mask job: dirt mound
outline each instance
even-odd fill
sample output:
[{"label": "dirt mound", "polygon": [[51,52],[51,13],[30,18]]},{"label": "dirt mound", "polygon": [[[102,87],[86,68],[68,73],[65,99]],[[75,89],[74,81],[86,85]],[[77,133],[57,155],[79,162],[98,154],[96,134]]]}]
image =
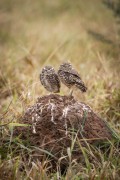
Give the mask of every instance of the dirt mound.
[{"label": "dirt mound", "polygon": [[47,155],[52,156],[56,161],[62,156],[67,156],[67,148],[71,146],[76,137],[76,139],[72,153],[73,157],[78,160],[81,153],[80,151],[79,144],[80,142],[84,147],[85,143],[85,138],[88,143],[97,143],[102,141],[106,139],[112,139],[112,134],[105,122],[95,114],[91,108],[87,105],[83,103],[76,101],[74,97],[62,96],[54,94],[38,98],[36,103],[32,106],[28,108],[23,117],[21,123],[28,124],[32,126],[20,127],[16,127],[15,132],[16,136],[21,134],[21,139],[28,140],[30,145],[35,147],[39,152],[39,158],[41,158],[43,154],[47,153]]}]

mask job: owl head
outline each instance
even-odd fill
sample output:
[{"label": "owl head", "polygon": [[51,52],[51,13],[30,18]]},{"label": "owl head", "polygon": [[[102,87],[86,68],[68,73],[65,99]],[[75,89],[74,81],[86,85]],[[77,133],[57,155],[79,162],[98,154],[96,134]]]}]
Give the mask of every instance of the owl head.
[{"label": "owl head", "polygon": [[46,74],[47,75],[50,73],[54,73],[55,71],[53,67],[51,66],[46,66],[42,69],[42,73]]},{"label": "owl head", "polygon": [[67,71],[71,70],[72,66],[70,63],[63,63],[62,65],[61,63],[59,70]]}]

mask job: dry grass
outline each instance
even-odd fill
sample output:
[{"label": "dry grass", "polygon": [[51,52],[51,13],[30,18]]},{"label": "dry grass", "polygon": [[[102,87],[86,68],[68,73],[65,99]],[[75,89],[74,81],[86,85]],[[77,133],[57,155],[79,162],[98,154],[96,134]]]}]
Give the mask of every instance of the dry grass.
[{"label": "dry grass", "polygon": [[[113,128],[119,133],[120,127],[120,88],[119,71],[120,65],[119,44],[118,46],[119,39],[118,30],[119,26],[116,22],[116,20],[111,11],[100,1],[95,0],[83,1],[54,0],[50,2],[48,0],[34,1],[11,1],[6,0],[4,3],[0,2],[2,6],[0,20],[1,27],[0,34],[0,85],[0,110],[1,114],[0,125],[13,120],[18,123],[18,118],[25,110],[28,105],[33,104],[38,96],[46,95],[46,92],[39,82],[39,73],[41,68],[47,64],[51,64],[57,69],[61,63],[68,59],[79,72],[86,83],[88,87],[88,92],[83,96],[78,90],[73,94],[76,98],[87,103],[97,112],[108,121]],[[65,177],[62,177],[58,167],[58,173],[47,175],[46,162],[34,164],[31,169],[28,169],[27,165],[24,164],[25,171],[22,174],[19,170],[19,164],[22,163],[19,155],[14,158],[14,152],[11,152],[10,143],[12,129],[2,125],[0,135],[0,151],[1,155],[0,166],[0,172],[7,171],[12,173],[10,177],[18,177],[26,179],[51,179],[60,179],[104,179],[117,179],[120,175],[120,168],[117,157],[112,155],[116,147],[111,143],[109,158],[99,150],[94,150],[98,156],[97,165],[91,164],[88,159],[88,154],[92,154],[93,150],[82,149],[86,160],[86,165],[79,164],[75,165],[71,162]],[[62,85],[61,94],[68,94],[68,89]],[[6,138],[9,134],[9,138],[5,144]],[[68,154],[70,157],[70,152]]]}]

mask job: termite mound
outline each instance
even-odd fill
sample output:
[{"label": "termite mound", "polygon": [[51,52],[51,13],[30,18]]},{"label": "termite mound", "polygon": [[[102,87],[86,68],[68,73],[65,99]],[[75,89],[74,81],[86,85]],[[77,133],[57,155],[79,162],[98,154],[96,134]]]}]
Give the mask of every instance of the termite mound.
[{"label": "termite mound", "polygon": [[62,162],[64,165],[67,164],[68,150],[72,145],[72,159],[80,161],[81,154],[80,147],[82,146],[86,146],[86,143],[94,144],[96,143],[100,143],[107,140],[111,140],[113,137],[112,133],[110,129],[107,125],[105,121],[102,119],[87,105],[74,99],[74,97],[66,96],[62,96],[55,94],[51,94],[43,97],[39,97],[34,105],[28,108],[25,113],[21,119],[20,123],[26,124],[29,126],[17,127],[15,128],[14,135],[19,135],[20,138],[27,141],[30,146],[35,147],[34,151],[32,151],[33,159],[37,159],[41,160],[45,155],[51,157],[54,165],[61,157],[65,157]]}]

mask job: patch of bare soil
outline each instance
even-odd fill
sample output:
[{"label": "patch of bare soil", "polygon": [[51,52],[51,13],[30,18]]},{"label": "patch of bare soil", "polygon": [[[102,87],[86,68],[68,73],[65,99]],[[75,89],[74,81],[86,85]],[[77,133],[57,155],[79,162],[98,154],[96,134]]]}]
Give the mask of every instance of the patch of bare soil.
[{"label": "patch of bare soil", "polygon": [[[112,134],[110,130],[104,121],[94,113],[94,111],[87,105],[81,102],[75,100],[74,97],[55,95],[57,94],[53,94],[46,96],[38,98],[36,103],[33,106],[29,107],[23,116],[20,123],[28,124],[31,126],[23,127],[16,127],[14,134],[20,136],[21,133],[21,139],[29,141],[29,145],[36,147],[36,151],[34,151],[33,156],[41,160],[43,154],[47,154],[53,158],[54,164],[60,157],[67,156],[67,149],[73,145],[72,152],[72,159],[80,160],[81,153],[80,149],[81,145],[84,146],[86,145],[86,142],[91,143],[99,143],[105,140],[112,140]],[[66,158],[64,158],[64,165],[68,162]]]}]

